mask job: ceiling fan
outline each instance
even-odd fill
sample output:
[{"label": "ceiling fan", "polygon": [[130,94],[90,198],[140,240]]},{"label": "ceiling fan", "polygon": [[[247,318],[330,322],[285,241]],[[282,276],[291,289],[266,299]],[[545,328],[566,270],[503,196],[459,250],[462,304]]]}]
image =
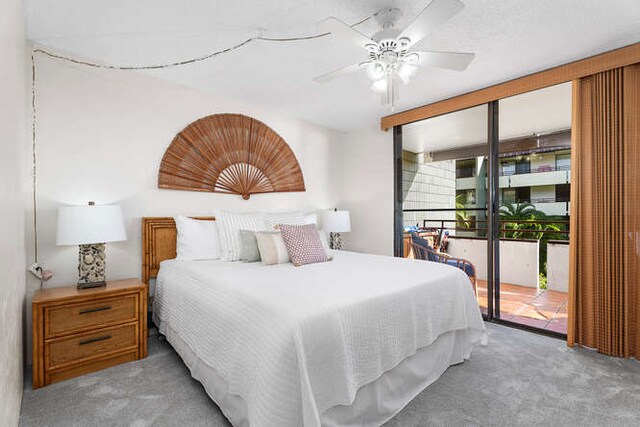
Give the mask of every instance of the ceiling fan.
[{"label": "ceiling fan", "polygon": [[446,22],[464,8],[464,4],[459,0],[433,0],[424,8],[411,24],[401,31],[393,27],[402,13],[398,8],[386,8],[375,14],[377,22],[382,26],[382,30],[369,37],[334,17],[328,18],[320,24],[326,31],[350,41],[368,51],[368,59],[316,77],[314,81],[318,83],[326,83],[336,78],[364,69],[372,82],[371,89],[382,94],[382,102],[392,111],[398,98],[398,80],[406,84],[419,67],[435,67],[463,71],[476,56],[472,53],[437,52],[415,51],[410,49],[428,34]]}]

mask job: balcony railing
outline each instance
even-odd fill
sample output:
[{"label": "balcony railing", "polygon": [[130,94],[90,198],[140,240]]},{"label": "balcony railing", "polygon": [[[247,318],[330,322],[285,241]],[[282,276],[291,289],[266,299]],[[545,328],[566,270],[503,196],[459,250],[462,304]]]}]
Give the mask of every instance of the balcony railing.
[{"label": "balcony railing", "polygon": [[527,174],[534,173],[539,173],[561,171],[570,171],[571,168],[570,165],[541,165],[534,168],[528,168],[518,169],[517,167],[513,170],[501,170],[499,173],[500,176],[507,176]]},{"label": "balcony railing", "polygon": [[[513,199],[501,200],[501,203],[509,203],[513,204],[520,203],[529,203],[533,204],[542,203],[570,203],[566,198],[546,197],[544,198],[534,198],[518,200]],[[473,204],[476,202],[474,201],[468,204]]]},{"label": "balcony railing", "polygon": [[[569,220],[515,220],[501,219],[499,231],[501,238],[516,231],[524,236],[538,233],[547,234],[557,234],[569,237]],[[464,220],[460,219],[453,220],[441,219],[422,219],[422,230],[434,229],[442,232],[451,230],[462,232],[486,232],[488,220],[478,219],[468,219]],[[561,230],[555,230],[544,226],[549,226],[553,224],[560,225]],[[531,226],[521,228],[522,224]],[[453,226],[449,225],[453,222]]]}]

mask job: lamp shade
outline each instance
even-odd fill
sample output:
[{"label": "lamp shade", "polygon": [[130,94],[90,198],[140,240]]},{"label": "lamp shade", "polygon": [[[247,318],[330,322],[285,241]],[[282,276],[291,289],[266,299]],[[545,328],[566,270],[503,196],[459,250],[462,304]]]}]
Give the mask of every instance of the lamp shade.
[{"label": "lamp shade", "polygon": [[343,210],[329,210],[323,212],[322,221],[323,229],[327,232],[338,233],[347,232],[351,232],[350,218],[349,211]]},{"label": "lamp shade", "polygon": [[92,205],[86,206],[68,206],[59,208],[58,213],[56,245],[75,245],[92,244],[122,241],[126,240],[126,235],[122,213],[120,206],[116,205],[104,205],[100,206]]}]

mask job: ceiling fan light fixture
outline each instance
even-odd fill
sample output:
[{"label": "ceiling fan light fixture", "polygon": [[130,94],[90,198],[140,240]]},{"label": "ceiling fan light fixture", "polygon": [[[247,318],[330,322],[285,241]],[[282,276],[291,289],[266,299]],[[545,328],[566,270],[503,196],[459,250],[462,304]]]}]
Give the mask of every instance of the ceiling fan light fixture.
[{"label": "ceiling fan light fixture", "polygon": [[406,37],[400,37],[397,41],[398,50],[405,50],[409,47],[410,41],[410,39]]},{"label": "ceiling fan light fixture", "polygon": [[386,68],[384,64],[380,61],[372,61],[367,67],[367,74],[372,81],[378,81],[384,78],[386,74]]},{"label": "ceiling fan light fixture", "polygon": [[378,48],[378,45],[375,43],[369,43],[365,45],[364,48],[370,52],[373,53],[377,52]]},{"label": "ceiling fan light fixture", "polygon": [[412,50],[415,45],[462,10],[465,4],[460,0],[430,0],[427,5],[404,30],[397,29],[396,24],[402,14],[399,9],[392,7],[383,8],[374,15],[376,20],[383,29],[370,36],[365,35],[351,26],[333,17],[326,19],[329,27],[326,31],[336,34],[366,50],[367,60],[325,74],[313,79],[319,83],[325,83],[337,77],[360,70],[365,71],[372,83],[370,88],[375,92],[381,94],[383,104],[393,111],[399,96],[400,83],[408,84],[412,76],[422,67],[433,67],[459,71],[463,71],[474,58],[473,53],[445,52],[423,52]]},{"label": "ceiling fan light fixture", "polygon": [[401,79],[404,84],[408,84],[408,83],[410,79],[416,72],[416,67],[408,64],[406,63],[400,63],[397,70],[398,77]]},{"label": "ceiling fan light fixture", "polygon": [[382,94],[386,93],[388,85],[387,78],[383,78],[373,82],[371,86],[371,90],[374,92]]}]

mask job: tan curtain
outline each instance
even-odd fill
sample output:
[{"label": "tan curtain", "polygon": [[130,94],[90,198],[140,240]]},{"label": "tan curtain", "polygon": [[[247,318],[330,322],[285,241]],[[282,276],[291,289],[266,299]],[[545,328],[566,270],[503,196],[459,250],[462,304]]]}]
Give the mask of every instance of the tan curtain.
[{"label": "tan curtain", "polygon": [[640,64],[612,70],[573,81],[574,106],[572,150],[569,318],[568,344],[589,346],[607,355],[640,358],[640,285],[638,279],[640,256]]}]

